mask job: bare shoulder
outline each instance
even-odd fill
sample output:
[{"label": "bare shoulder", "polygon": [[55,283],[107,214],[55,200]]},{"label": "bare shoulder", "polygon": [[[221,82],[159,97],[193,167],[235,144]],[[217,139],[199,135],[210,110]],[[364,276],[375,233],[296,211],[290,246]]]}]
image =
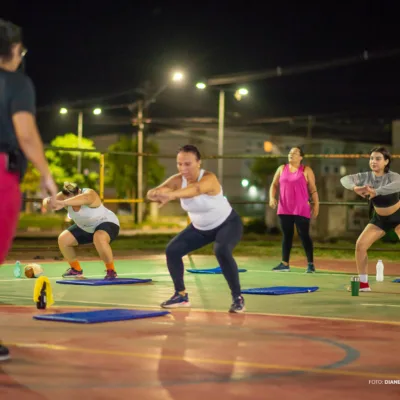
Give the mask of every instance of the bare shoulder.
[{"label": "bare shoulder", "polygon": [[313,174],[313,171],[311,167],[307,165],[305,165],[304,168],[304,173],[307,174]]},{"label": "bare shoulder", "polygon": [[209,171],[204,171],[203,177],[209,177],[213,178],[212,177],[216,178],[216,176],[213,172]]},{"label": "bare shoulder", "polygon": [[171,189],[175,190],[179,189],[182,185],[182,175],[179,173],[176,174],[171,176],[166,183],[167,183],[167,187],[171,188]]},{"label": "bare shoulder", "polygon": [[214,173],[209,171],[205,171],[201,180],[206,180],[211,183],[212,182],[214,184],[219,186],[219,181],[217,177]]}]

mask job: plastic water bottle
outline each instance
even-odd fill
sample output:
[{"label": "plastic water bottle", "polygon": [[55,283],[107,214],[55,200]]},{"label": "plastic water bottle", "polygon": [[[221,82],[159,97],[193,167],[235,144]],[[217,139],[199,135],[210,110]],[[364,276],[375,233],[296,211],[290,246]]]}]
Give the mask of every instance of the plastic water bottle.
[{"label": "plastic water bottle", "polygon": [[21,269],[21,265],[20,261],[16,261],[14,268],[14,274],[15,278],[21,278],[22,274]]},{"label": "plastic water bottle", "polygon": [[379,282],[383,282],[384,280],[384,265],[382,261],[383,260],[378,260],[377,264],[376,265],[376,281]]}]

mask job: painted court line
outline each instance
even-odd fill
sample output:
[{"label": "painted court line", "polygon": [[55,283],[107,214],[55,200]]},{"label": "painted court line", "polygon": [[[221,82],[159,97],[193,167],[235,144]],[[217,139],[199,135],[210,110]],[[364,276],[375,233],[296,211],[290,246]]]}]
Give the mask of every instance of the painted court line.
[{"label": "painted court line", "polygon": [[313,373],[327,375],[331,375],[348,376],[378,379],[392,379],[396,380],[400,378],[400,373],[396,375],[380,374],[374,371],[368,372],[362,372],[343,370],[338,369],[332,370],[317,368],[311,368],[287,365],[289,366],[242,361],[191,357],[171,356],[146,353],[135,353],[131,352],[84,348],[38,343],[6,343],[6,345],[24,348],[36,348],[55,351],[66,351],[90,354],[105,355],[123,357],[130,357],[143,359],[147,359],[175,361],[181,361],[200,364],[223,365],[230,365],[236,367],[243,367],[273,370],[295,371]]},{"label": "painted court line", "polygon": [[255,270],[247,269],[248,272],[264,273],[283,274],[291,276],[289,275],[300,275],[315,276],[319,276],[326,275],[331,276],[346,277],[352,274],[353,273],[349,273],[337,272],[331,271],[334,273],[323,272],[319,272],[315,274],[308,274],[305,272],[296,272],[292,271],[288,272],[280,272],[269,270]]},{"label": "painted court line", "polygon": [[[161,273],[157,273],[149,272],[151,273],[145,272],[139,272],[135,273],[122,273],[117,275],[120,276],[125,276],[140,275],[144,275],[163,276],[161,275],[169,276],[169,272]],[[32,282],[32,279],[24,278],[16,278],[12,279],[0,279],[0,283],[3,282],[24,282],[24,281],[28,282]],[[83,275],[87,278],[98,278],[96,277],[104,278],[104,274],[100,275]],[[61,280],[64,278],[60,277],[49,277],[49,280]]]},{"label": "painted court line", "polygon": [[367,306],[382,307],[400,307],[400,303],[399,305],[387,304],[381,304],[369,303],[360,304],[363,306]]},{"label": "painted court line", "polygon": [[[311,316],[273,313],[246,312],[242,315],[259,316],[291,318],[295,318],[317,320],[332,321],[347,322],[360,323],[379,324],[400,326],[400,321],[375,320],[359,319],[352,318],[332,317]],[[160,309],[160,307],[155,305],[132,304],[122,303],[94,302],[96,301],[65,300],[54,298],[56,302],[86,304],[91,305],[123,307],[142,308],[153,308]],[[174,309],[173,312],[183,312],[194,311],[208,313],[222,313],[227,314],[226,310],[203,309],[199,308],[185,308],[183,309]],[[0,295],[0,299],[28,300],[32,300],[32,297],[13,296],[15,295],[4,296]],[[58,308],[56,304],[53,308]],[[65,306],[63,307],[68,308],[69,306]],[[9,305],[3,305],[6,307]],[[20,307],[24,307],[22,304]],[[17,307],[17,305],[12,305]],[[70,306],[72,308],[75,306]]]}]

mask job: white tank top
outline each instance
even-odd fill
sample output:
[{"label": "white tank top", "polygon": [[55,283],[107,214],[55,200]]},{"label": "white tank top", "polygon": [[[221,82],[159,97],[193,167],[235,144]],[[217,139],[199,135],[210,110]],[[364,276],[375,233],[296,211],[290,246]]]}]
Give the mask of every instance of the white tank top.
[{"label": "white tank top", "polygon": [[[85,231],[89,233],[94,233],[97,226],[105,222],[110,222],[120,226],[118,218],[114,213],[101,204],[99,207],[93,208],[86,205],[82,205],[79,211],[74,211],[72,206],[68,206],[68,217],[72,219],[76,224],[80,228]],[[83,192],[88,189],[83,189],[82,194]]]},{"label": "white tank top", "polygon": [[[215,228],[222,224],[227,219],[231,212],[232,208],[227,199],[223,195],[222,186],[219,194],[214,196],[203,194],[190,198],[180,199],[182,208],[186,211],[194,227],[200,230],[210,230]],[[187,182],[186,178],[182,177],[182,188],[187,188]],[[199,182],[203,176],[205,171],[201,168],[198,180]]]}]

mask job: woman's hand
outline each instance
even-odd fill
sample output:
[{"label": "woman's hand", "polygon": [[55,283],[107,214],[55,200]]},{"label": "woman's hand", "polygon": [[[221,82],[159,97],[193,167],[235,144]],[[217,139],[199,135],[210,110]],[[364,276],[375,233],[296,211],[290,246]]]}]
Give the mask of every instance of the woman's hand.
[{"label": "woman's hand", "polygon": [[364,198],[367,196],[368,192],[367,186],[355,186],[353,190],[354,190],[355,193]]},{"label": "woman's hand", "polygon": [[62,209],[66,207],[65,203],[64,205],[64,200],[51,200],[49,204],[51,205],[52,209],[57,211]]},{"label": "woman's hand", "polygon": [[271,198],[269,202],[269,205],[272,209],[276,209],[277,207],[277,200],[275,198]]},{"label": "woman's hand", "polygon": [[368,195],[369,199],[371,199],[377,196],[376,191],[375,189],[369,186],[366,186],[367,192],[367,197]]},{"label": "woman's hand", "polygon": [[163,206],[169,202],[169,201],[174,200],[173,192],[168,192],[166,193],[159,193],[157,196],[157,200],[155,200],[159,202],[159,208],[163,207]]},{"label": "woman's hand", "polygon": [[319,204],[313,204],[312,207],[311,212],[312,218],[316,219],[318,217],[319,213]]}]

